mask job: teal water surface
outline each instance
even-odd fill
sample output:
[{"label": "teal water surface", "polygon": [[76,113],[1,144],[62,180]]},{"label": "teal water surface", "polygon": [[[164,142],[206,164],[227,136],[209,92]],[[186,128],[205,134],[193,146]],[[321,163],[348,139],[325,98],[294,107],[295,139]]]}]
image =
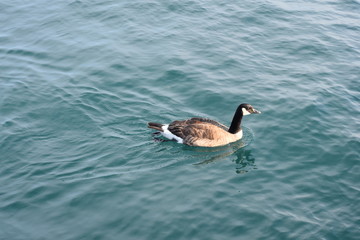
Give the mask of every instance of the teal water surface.
[{"label": "teal water surface", "polygon": [[[0,5],[0,239],[270,239],[359,239],[360,233],[360,140],[360,2],[355,0],[295,1],[284,0],[252,1],[116,1],[112,0],[20,1],[4,0]],[[243,140],[227,146],[215,148],[190,147],[171,142],[155,142],[146,126],[147,121],[164,123],[196,116],[211,118],[229,126],[236,107],[243,101],[262,111],[262,115],[246,116],[243,121],[245,136]]]}]

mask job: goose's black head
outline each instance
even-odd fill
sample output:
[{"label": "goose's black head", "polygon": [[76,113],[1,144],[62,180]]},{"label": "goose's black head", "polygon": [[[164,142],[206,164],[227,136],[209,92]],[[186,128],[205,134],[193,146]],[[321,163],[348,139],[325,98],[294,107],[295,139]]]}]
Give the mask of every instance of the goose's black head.
[{"label": "goose's black head", "polygon": [[243,103],[244,104],[240,104],[237,109],[234,116],[229,129],[228,132],[234,134],[240,131],[241,129],[240,124],[241,126],[242,117],[246,115],[253,114],[257,114],[261,113],[261,112],[255,109],[249,104]]},{"label": "goose's black head", "polygon": [[240,104],[238,108],[239,111],[241,108],[243,116],[251,114],[260,114],[261,112],[255,109],[249,104],[243,103],[244,104]]}]

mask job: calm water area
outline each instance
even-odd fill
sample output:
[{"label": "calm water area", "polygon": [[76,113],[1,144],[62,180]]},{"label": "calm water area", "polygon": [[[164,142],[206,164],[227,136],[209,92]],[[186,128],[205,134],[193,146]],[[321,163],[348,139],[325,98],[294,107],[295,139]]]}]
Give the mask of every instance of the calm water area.
[{"label": "calm water area", "polygon": [[[360,238],[360,0],[293,0],[228,1],[98,0],[31,1],[1,0],[0,5],[0,240],[37,240],[50,239],[77,240],[204,239],[209,240],[250,239],[292,239],[353,240]],[[240,103],[250,103],[263,114],[246,116],[243,120],[244,138],[237,143],[215,148],[192,147],[172,142],[155,142],[146,124],[150,121],[163,123],[195,117],[207,117],[229,126],[235,110]]]}]

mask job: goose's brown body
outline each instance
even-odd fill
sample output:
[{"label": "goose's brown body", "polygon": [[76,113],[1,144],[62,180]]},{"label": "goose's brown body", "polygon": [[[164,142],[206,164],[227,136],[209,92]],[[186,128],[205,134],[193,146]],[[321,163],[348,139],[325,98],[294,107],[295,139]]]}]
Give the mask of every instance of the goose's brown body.
[{"label": "goose's brown body", "polygon": [[242,138],[242,134],[232,134],[228,132],[228,127],[225,126],[215,121],[209,119],[199,118],[192,118],[187,120],[181,121],[175,121],[169,124],[168,130],[175,135],[183,139],[183,143],[187,145],[194,146],[202,146],[213,147],[225,145],[238,140]]},{"label": "goose's brown body", "polygon": [[240,140],[243,134],[240,125],[242,116],[253,113],[261,113],[248,104],[241,104],[236,111],[232,122],[230,128],[216,121],[204,118],[193,118],[186,120],[174,121],[167,125],[149,122],[147,127],[154,129],[159,130],[161,134],[167,138],[178,141],[180,143],[192,146],[211,147],[221,146]]}]

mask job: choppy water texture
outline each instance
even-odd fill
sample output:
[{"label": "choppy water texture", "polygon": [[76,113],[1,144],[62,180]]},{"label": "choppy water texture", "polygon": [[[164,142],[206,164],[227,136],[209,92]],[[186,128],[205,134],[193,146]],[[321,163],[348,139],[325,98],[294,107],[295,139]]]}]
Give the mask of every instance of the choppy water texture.
[{"label": "choppy water texture", "polygon": [[[277,239],[360,239],[360,142],[360,110],[360,2],[355,0],[295,1],[284,0],[252,1],[138,1],[134,0],[22,1],[4,0],[0,5],[0,239]],[[145,122],[151,121],[166,123],[174,120],[197,116],[212,118],[228,125],[238,104],[248,102],[264,114],[244,117],[246,140],[219,148],[194,148],[171,142],[161,143],[153,141]]]}]

